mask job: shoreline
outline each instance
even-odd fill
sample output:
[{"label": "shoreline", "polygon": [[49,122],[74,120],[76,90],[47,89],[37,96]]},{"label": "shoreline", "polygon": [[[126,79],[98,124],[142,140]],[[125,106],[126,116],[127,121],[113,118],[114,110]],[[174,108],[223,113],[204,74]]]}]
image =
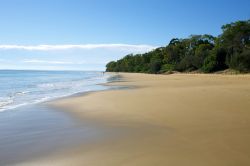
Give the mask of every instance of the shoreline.
[{"label": "shoreline", "polygon": [[51,162],[54,165],[66,165],[70,164],[77,165],[164,165],[169,164],[175,166],[183,165],[222,166],[231,164],[236,165],[245,165],[250,164],[250,149],[249,145],[250,135],[247,131],[250,127],[250,114],[248,110],[250,109],[250,76],[246,75],[188,74],[158,75],[119,73],[125,81],[108,83],[108,86],[135,86],[136,88],[92,92],[86,95],[70,97],[51,102],[52,106],[61,109],[77,120],[98,128],[102,131],[99,137],[88,143],[83,141],[79,147],[71,149],[37,161],[31,161],[23,164],[26,165],[49,165]]},{"label": "shoreline", "polygon": [[[23,162],[38,159],[49,154],[53,154],[74,147],[83,141],[82,139],[88,140],[98,136],[100,132],[99,129],[84,123],[77,121],[66,113],[54,107],[49,106],[48,103],[69,98],[85,95],[92,92],[102,91],[111,88],[97,83],[99,84],[94,84],[97,90],[90,89],[90,91],[86,91],[60,97],[50,99],[47,101],[43,101],[35,103],[32,103],[15,108],[5,110],[1,112],[0,121],[2,125],[0,127],[1,134],[0,139],[0,149],[4,150],[0,154],[0,165],[18,165]],[[105,76],[108,78],[113,76],[110,74]],[[29,122],[34,124],[30,126]],[[84,134],[87,130],[88,134]]]},{"label": "shoreline", "polygon": [[[87,72],[81,72],[81,75],[78,80],[75,80],[71,77],[74,77],[75,71],[73,71],[72,76],[67,75],[69,78],[66,80],[62,78],[56,81],[50,80],[47,82],[37,82],[36,84],[28,83],[32,81],[24,81],[24,88],[20,88],[17,90],[13,89],[7,86],[9,91],[9,95],[4,93],[0,98],[1,99],[0,104],[0,112],[3,112],[11,110],[17,109],[31,105],[43,104],[51,101],[63,99],[63,98],[78,95],[95,91],[104,90],[108,88],[100,84],[104,83],[108,83],[109,79],[114,79],[111,73],[105,75],[100,72],[90,72],[89,77]],[[48,71],[48,77],[57,75],[59,78],[62,73],[56,74],[58,73],[52,73],[56,71]],[[80,89],[78,83],[81,80],[81,87]],[[38,81],[40,76],[38,73],[37,77]],[[38,94],[43,94],[45,95],[35,96]],[[22,70],[18,70],[16,71],[22,72]],[[14,75],[17,73],[12,73],[10,74]],[[32,72],[31,70],[26,72]],[[78,87],[74,89],[74,86]],[[69,87],[69,83],[71,86]],[[54,91],[52,91],[54,87]]]}]

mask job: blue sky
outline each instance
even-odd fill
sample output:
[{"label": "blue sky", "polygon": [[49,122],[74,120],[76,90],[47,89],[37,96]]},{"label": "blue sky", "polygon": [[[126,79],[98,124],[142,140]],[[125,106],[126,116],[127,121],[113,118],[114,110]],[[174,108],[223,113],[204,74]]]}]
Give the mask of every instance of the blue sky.
[{"label": "blue sky", "polygon": [[221,33],[221,25],[238,20],[243,20],[250,19],[250,0],[212,0],[208,1],[192,0],[39,0],[0,0],[0,69],[37,69],[60,70],[104,70],[105,63],[111,60],[116,60],[129,53],[139,53],[148,51],[158,46],[164,46],[174,37],[182,38],[187,37],[191,34],[211,34],[216,36]]}]

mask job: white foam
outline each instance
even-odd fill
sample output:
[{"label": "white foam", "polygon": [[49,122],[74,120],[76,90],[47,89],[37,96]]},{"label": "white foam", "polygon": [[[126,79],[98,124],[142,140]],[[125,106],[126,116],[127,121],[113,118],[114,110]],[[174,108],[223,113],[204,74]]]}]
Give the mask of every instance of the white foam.
[{"label": "white foam", "polygon": [[[111,75],[104,75],[96,73],[98,74],[94,75],[80,79],[70,80],[63,81],[59,79],[59,81],[54,83],[52,79],[50,82],[49,78],[47,83],[41,83],[36,85],[30,86],[23,90],[18,91],[13,93],[10,92],[11,95],[5,95],[9,97],[0,97],[0,112],[3,111],[17,108],[23,106],[31,104],[35,104],[45,102],[59,98],[81,93],[103,89],[104,88],[99,85],[96,84],[105,83],[110,76]],[[10,90],[14,90],[16,89],[12,89]]]}]

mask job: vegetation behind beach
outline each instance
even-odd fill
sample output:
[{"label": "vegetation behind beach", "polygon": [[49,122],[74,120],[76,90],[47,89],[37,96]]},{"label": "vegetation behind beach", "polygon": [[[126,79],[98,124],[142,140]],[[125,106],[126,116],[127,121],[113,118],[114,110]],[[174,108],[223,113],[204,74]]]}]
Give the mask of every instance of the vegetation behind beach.
[{"label": "vegetation behind beach", "polygon": [[228,24],[222,26],[222,34],[217,37],[208,34],[202,35],[192,35],[188,38],[183,39],[173,38],[167,46],[157,48],[150,52],[135,55],[131,54],[127,55],[123,58],[117,61],[111,61],[106,66],[106,71],[111,72],[127,72],[150,73],[162,73],[174,71],[185,72],[196,71],[208,73],[214,72],[227,69],[232,69],[241,72],[250,72],[250,20],[245,21],[239,21]]}]

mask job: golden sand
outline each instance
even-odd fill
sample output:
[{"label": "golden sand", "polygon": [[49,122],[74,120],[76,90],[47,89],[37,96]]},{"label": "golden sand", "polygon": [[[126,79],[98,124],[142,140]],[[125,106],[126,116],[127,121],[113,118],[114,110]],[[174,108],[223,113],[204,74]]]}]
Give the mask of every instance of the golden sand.
[{"label": "golden sand", "polygon": [[83,121],[107,131],[104,137],[101,137],[87,143],[83,141],[82,145],[37,161],[33,161],[24,165],[39,165],[106,166],[180,166],[245,166],[250,165],[250,75],[215,75],[193,74],[154,75],[144,74],[119,74],[123,77],[123,82],[116,82],[111,84],[135,87],[130,89],[104,91],[91,93],[87,95],[72,97],[56,101],[51,105],[61,108],[77,119]]}]

